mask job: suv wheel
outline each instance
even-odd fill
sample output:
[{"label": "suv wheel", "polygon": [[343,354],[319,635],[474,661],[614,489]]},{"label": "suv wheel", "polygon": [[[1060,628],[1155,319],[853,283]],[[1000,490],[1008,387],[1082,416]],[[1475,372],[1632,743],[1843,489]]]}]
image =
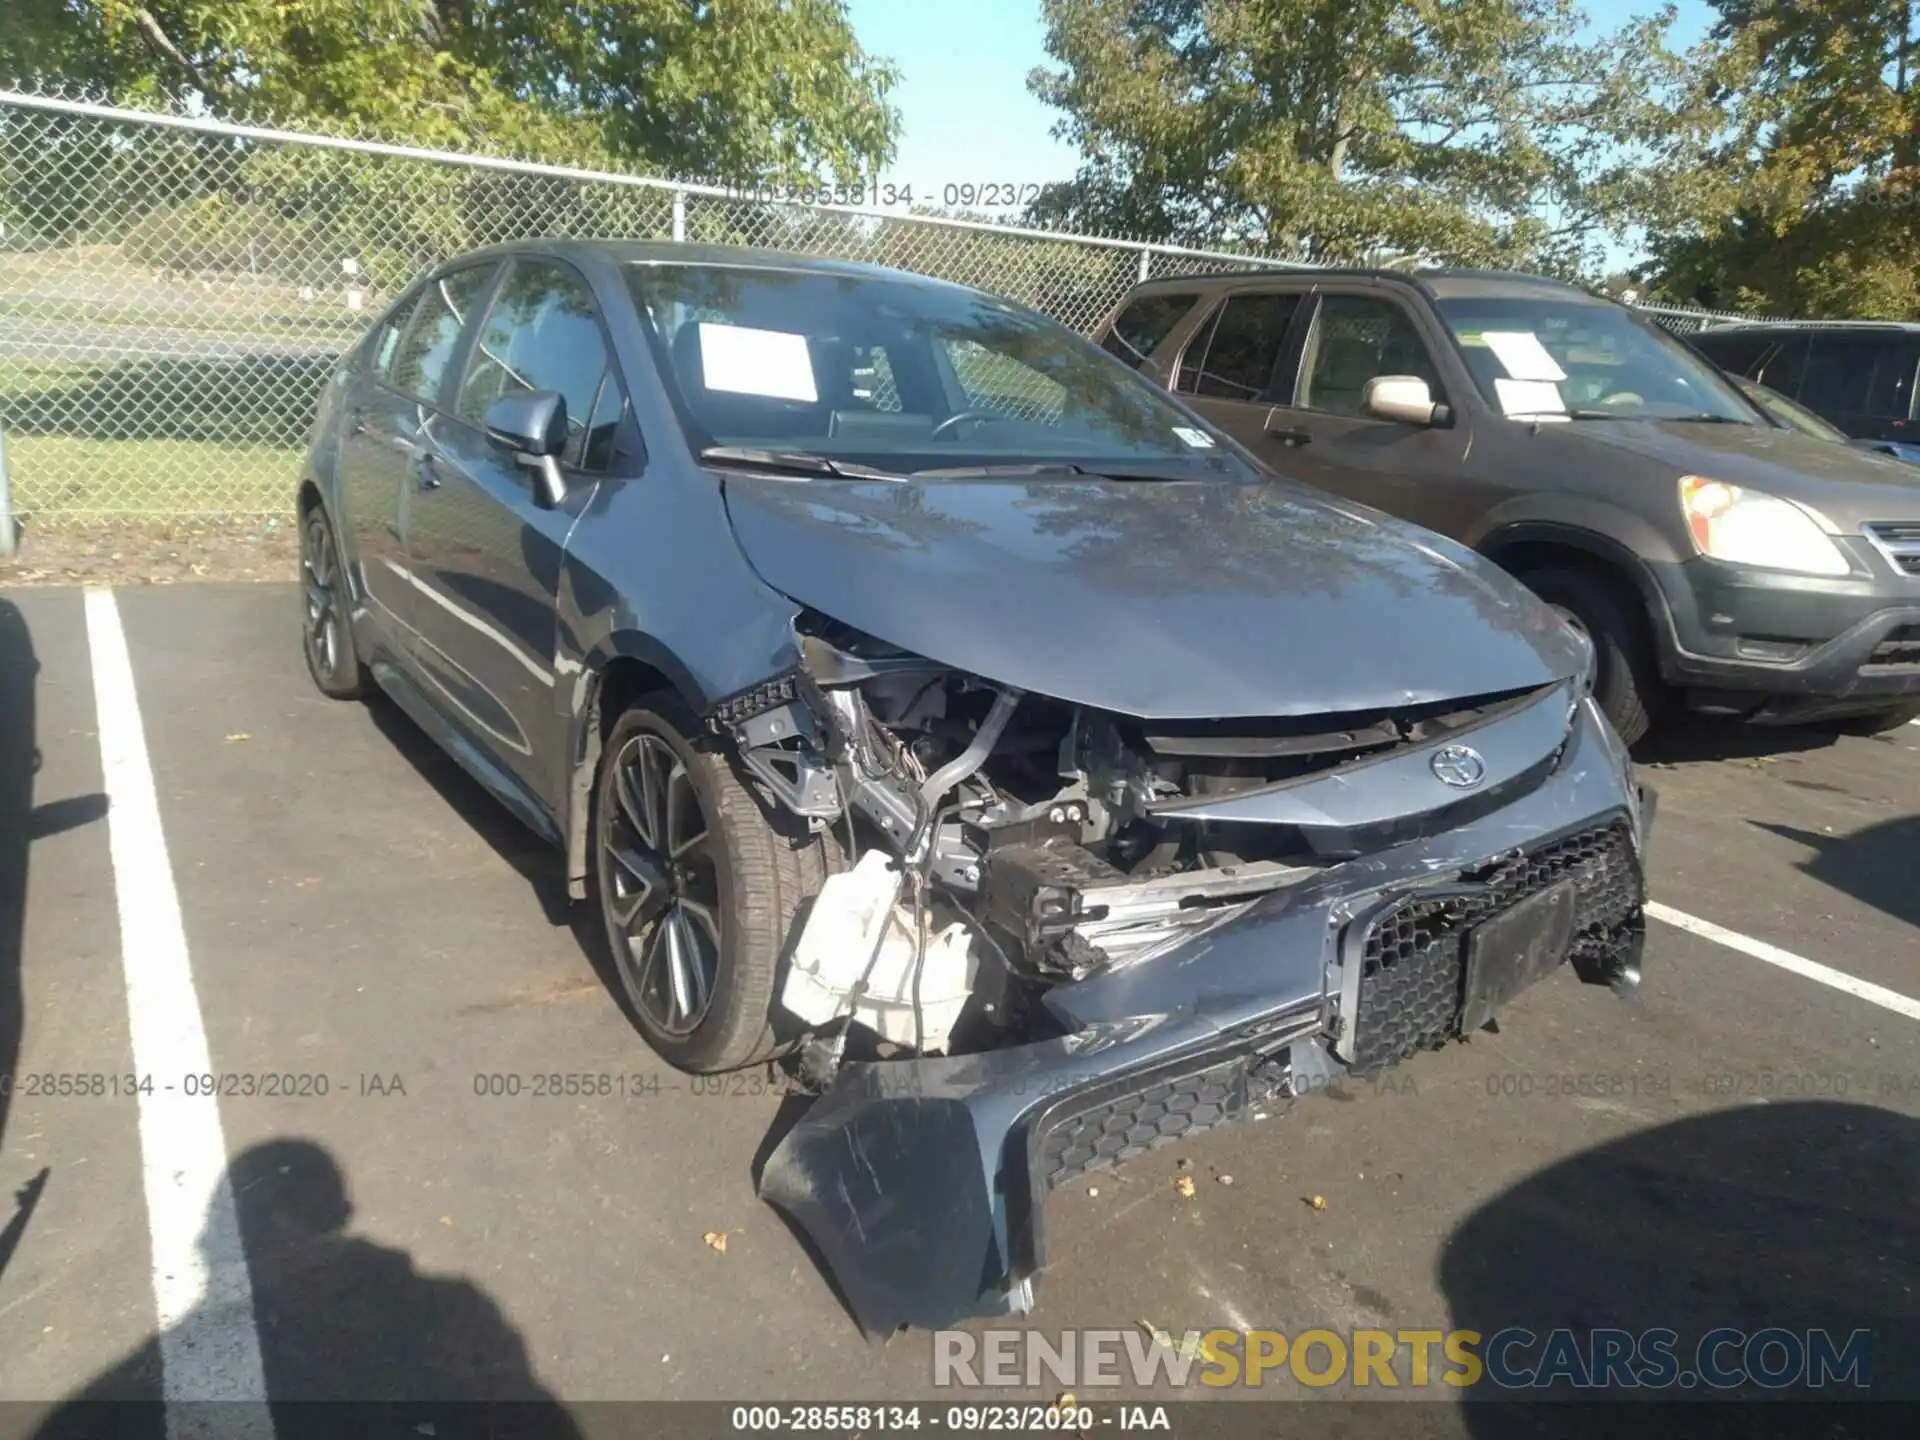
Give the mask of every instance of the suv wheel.
[{"label": "suv wheel", "polygon": [[358,656],[349,616],[346,578],[326,510],[316,502],[306,515],[302,529],[302,573],[304,606],[303,647],[310,673],[320,691],[332,699],[358,699],[368,688],[368,676]]},{"label": "suv wheel", "polygon": [[827,842],[764,806],[708,738],[674,696],[654,695],[640,701],[619,718],[603,747],[594,797],[595,886],[615,969],[642,1033],[655,1050],[676,1067],[701,1074],[729,1071],[772,1058],[782,1049],[772,1030],[779,972],[800,906],[821,887],[827,873]]},{"label": "suv wheel", "polygon": [[1848,734],[1870,736],[1889,732],[1920,719],[1920,703],[1911,703],[1891,708],[1830,721],[1829,728]]},{"label": "suv wheel", "polygon": [[1592,640],[1595,658],[1594,696],[1625,744],[1634,744],[1654,727],[1667,696],[1639,612],[1614,581],[1589,571],[1575,568],[1547,568],[1520,575],[1522,582]]}]

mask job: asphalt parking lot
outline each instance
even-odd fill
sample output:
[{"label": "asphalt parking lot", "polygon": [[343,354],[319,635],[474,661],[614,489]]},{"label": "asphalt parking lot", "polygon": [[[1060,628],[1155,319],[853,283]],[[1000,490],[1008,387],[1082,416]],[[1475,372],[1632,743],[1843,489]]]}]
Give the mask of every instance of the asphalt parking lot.
[{"label": "asphalt parking lot", "polygon": [[[553,859],[390,706],[331,704],[312,690],[299,654],[294,587],[203,585],[114,591],[133,687],[118,687],[79,589],[0,591],[0,1073],[14,1077],[0,1114],[0,1401],[157,1396],[162,1352],[218,1377],[223,1319],[169,1312],[185,1266],[250,1286],[259,1366],[273,1398],[530,1399],[566,1407],[630,1398],[876,1400],[932,1394],[929,1336],[864,1341],[788,1226],[755,1198],[752,1176],[784,1103],[759,1075],[700,1085],[663,1067],[627,1025]],[[1920,726],[1873,740],[1702,725],[1655,742],[1642,762],[1661,796],[1651,867],[1654,922],[1640,993],[1624,1002],[1561,973],[1519,1000],[1499,1029],[1366,1084],[1150,1157],[1052,1198],[1037,1327],[1499,1328],[1505,1324],[1874,1329],[1876,1394],[1920,1394]],[[175,1180],[224,1167],[237,1214],[181,1214]],[[140,989],[146,964],[189,967],[197,1018]],[[142,1112],[135,1056],[191,1059],[197,1023],[206,1061],[150,1076],[173,1097]],[[532,1076],[615,1076],[622,1095],[535,1097]],[[238,1079],[219,1099],[192,1095],[191,1067]],[[141,767],[150,769],[157,817],[141,807]]]}]

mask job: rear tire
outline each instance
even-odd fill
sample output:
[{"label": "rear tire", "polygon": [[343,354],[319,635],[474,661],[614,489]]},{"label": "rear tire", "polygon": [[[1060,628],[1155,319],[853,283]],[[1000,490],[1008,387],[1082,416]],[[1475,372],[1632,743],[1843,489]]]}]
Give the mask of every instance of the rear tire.
[{"label": "rear tire", "polygon": [[310,673],[318,689],[331,699],[355,700],[366,694],[371,680],[359,657],[352,630],[345,571],[325,507],[315,502],[306,514],[302,525],[303,647]]},{"label": "rear tire", "polygon": [[798,915],[828,875],[830,842],[808,832],[803,822],[763,803],[675,696],[657,694],[641,698],[618,719],[603,746],[593,800],[594,887],[616,973],[644,1038],[668,1063],[695,1074],[731,1071],[774,1058],[787,1046],[775,1032],[777,988]]},{"label": "rear tire", "polygon": [[1837,719],[1827,722],[1827,728],[1844,734],[1870,736],[1891,732],[1920,719],[1920,703],[1910,703],[1886,709]]},{"label": "rear tire", "polygon": [[1667,696],[1642,616],[1617,583],[1583,568],[1557,567],[1532,571],[1518,577],[1541,599],[1585,630],[1595,649],[1594,697],[1624,743],[1632,746],[1653,729],[1665,707]]}]

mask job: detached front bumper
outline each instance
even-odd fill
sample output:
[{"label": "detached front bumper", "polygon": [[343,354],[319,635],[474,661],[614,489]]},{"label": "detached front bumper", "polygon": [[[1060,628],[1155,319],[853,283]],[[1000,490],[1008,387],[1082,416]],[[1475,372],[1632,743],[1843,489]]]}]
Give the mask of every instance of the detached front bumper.
[{"label": "detached front bumper", "polygon": [[1315,1089],[1343,1069],[1368,1070],[1445,1042],[1478,1012],[1465,986],[1467,935],[1550,886],[1574,898],[1574,961],[1592,981],[1637,975],[1643,931],[1642,858],[1649,812],[1612,729],[1583,701],[1556,769],[1524,797],[1452,830],[1328,868],[1170,953],[1048,992],[1045,1003],[1067,1032],[1057,1039],[975,1055],[850,1065],[768,1158],[760,1192],[806,1229],[869,1335],[1030,1308],[1044,1253],[1042,1213],[1046,1191],[1079,1176],[1248,1113],[1257,1099]]}]

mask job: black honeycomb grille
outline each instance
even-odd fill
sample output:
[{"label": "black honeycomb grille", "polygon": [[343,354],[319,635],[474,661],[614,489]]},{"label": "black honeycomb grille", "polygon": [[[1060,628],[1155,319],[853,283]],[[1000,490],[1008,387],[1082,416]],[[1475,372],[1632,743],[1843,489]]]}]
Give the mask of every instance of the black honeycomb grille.
[{"label": "black honeycomb grille", "polygon": [[1210,1069],[1155,1082],[1134,1093],[1123,1095],[1056,1122],[1043,1137],[1038,1167],[1040,1183],[1050,1190],[1090,1172],[1111,1168],[1160,1146],[1174,1142],[1235,1118],[1246,1105],[1245,1062],[1238,1059]]},{"label": "black honeycomb grille", "polygon": [[1459,1035],[1464,981],[1464,940],[1467,929],[1564,877],[1573,878],[1577,907],[1572,958],[1601,968],[1628,943],[1642,922],[1643,887],[1627,825],[1620,822],[1586,831],[1524,855],[1460,876],[1460,889],[1438,896],[1413,899],[1374,920],[1363,944],[1353,1068],[1363,1073],[1390,1066],[1421,1051],[1436,1049]]}]

